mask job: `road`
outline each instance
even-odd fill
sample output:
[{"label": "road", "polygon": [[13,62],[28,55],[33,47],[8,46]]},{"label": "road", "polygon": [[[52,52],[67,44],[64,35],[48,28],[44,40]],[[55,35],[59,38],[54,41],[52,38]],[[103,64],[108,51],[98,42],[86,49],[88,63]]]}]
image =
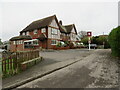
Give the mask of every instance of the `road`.
[{"label": "road", "polygon": [[86,49],[71,49],[67,50],[49,50],[40,52],[41,56],[45,59],[35,65],[20,73],[15,75],[12,77],[10,77],[3,79],[2,84],[3,82],[3,88],[13,86],[15,86],[22,82],[22,83],[31,78],[33,78],[40,75],[44,74],[48,72],[53,71],[56,69],[63,67],[70,64],[71,63],[81,60],[85,57],[88,56],[94,52],[94,50],[89,51]]},{"label": "road", "polygon": [[67,50],[56,50],[46,51],[40,52],[40,54],[44,59],[44,61],[40,63],[40,66],[43,66],[52,64],[64,61],[74,59],[72,60],[77,59],[81,59],[91,54],[94,50],[94,49],[90,51],[87,50],[89,49],[71,49]]},{"label": "road", "polygon": [[[88,56],[83,58],[82,60],[67,67],[59,70],[35,80],[18,87],[19,88],[117,88],[118,86],[118,68],[117,59],[111,56],[111,52],[108,48],[107,50],[96,50],[90,53],[92,53],[92,54]],[[79,58],[79,57],[80,56],[76,57]],[[72,53],[74,53],[73,51]],[[61,58],[63,58],[62,56]]]}]

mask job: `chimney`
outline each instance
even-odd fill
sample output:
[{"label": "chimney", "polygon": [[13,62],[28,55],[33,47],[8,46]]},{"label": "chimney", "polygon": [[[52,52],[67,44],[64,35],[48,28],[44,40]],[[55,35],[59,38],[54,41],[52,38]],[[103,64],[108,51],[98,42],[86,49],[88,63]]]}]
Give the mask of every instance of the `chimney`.
[{"label": "chimney", "polygon": [[62,25],[62,21],[60,19],[59,24]]}]

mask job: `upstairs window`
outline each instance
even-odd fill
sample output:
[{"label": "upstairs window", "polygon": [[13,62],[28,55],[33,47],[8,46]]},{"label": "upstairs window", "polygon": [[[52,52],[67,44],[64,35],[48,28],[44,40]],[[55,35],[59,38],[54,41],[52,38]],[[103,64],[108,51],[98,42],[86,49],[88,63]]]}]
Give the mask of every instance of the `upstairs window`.
[{"label": "upstairs window", "polygon": [[29,35],[29,32],[26,32],[26,35]]},{"label": "upstairs window", "polygon": [[58,34],[58,30],[54,28],[51,28],[51,33],[54,34]]},{"label": "upstairs window", "polygon": [[34,30],[33,33],[36,34],[38,33],[37,30]]},{"label": "upstairs window", "polygon": [[23,32],[22,35],[25,35],[25,32]]},{"label": "upstairs window", "polygon": [[42,28],[41,31],[41,33],[46,33],[46,29],[44,28]]}]

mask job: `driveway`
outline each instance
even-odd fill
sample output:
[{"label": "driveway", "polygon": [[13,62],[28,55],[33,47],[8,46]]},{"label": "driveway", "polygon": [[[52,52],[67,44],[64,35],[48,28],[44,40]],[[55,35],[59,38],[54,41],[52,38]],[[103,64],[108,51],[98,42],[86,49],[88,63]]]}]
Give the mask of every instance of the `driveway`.
[{"label": "driveway", "polygon": [[94,50],[93,48],[90,52],[88,49],[70,49],[66,50],[58,50],[46,51],[40,52],[40,55],[44,57],[44,59],[48,61],[48,62],[51,61],[59,62],[62,61],[74,59],[79,59],[88,55],[91,54],[92,50],[93,52]]},{"label": "driveway", "polygon": [[[47,75],[25,84],[17,88],[19,88],[53,88],[118,88],[118,70],[117,59],[111,56],[111,52],[108,48],[108,50],[104,50],[104,49],[102,50],[95,50],[94,53],[84,58],[80,61],[69,66]],[[80,50],[75,50],[76,52],[72,52],[73,50],[65,51],[66,52],[68,52],[72,58],[71,54],[72,55],[74,53],[75,57],[80,57],[77,55],[81,55],[82,53],[82,50],[81,53],[77,54],[79,51]],[[64,58],[68,59],[68,55],[64,53],[66,57]],[[54,54],[53,56],[50,57],[54,57]],[[62,52],[61,50],[60,52]],[[84,49],[83,51],[84,52]],[[83,54],[84,55],[85,53]]]},{"label": "driveway", "polygon": [[71,49],[67,50],[60,50],[44,51],[40,52],[41,56],[43,56],[44,60],[40,62],[26,70],[22,72],[11,77],[10,77],[3,79],[3,88],[8,87],[14,86],[13,87],[21,84],[27,81],[29,81],[29,79],[32,80],[32,79],[40,76],[50,72],[58,69],[71,64],[83,59],[84,58],[88,56],[94,52],[94,50],[89,51],[86,49]]}]

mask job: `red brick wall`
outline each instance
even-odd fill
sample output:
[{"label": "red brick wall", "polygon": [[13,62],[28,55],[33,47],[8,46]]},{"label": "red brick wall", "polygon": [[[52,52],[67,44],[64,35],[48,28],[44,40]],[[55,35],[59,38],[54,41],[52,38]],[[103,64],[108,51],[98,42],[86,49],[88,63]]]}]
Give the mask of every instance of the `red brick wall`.
[{"label": "red brick wall", "polygon": [[[47,41],[48,44],[47,44],[48,49],[53,49],[53,48],[56,48],[56,45],[51,45],[51,41],[52,39],[49,39]],[[56,40],[61,41],[57,39]],[[54,39],[55,40],[55,39]]]},{"label": "red brick wall", "polygon": [[[33,40],[34,39],[38,38],[41,33],[42,35],[40,28],[37,33],[38,34],[34,34],[34,31],[29,32],[29,35],[32,36]],[[46,33],[43,34],[46,34],[47,37],[47,31],[46,29]]]},{"label": "red brick wall", "polygon": [[[13,41],[11,41],[10,44],[10,50],[11,52],[20,51],[28,51],[38,49],[40,48],[40,45],[36,46],[33,48],[24,48],[24,44],[20,44],[16,45],[13,44]],[[23,41],[25,41],[24,39]]]},{"label": "red brick wall", "polygon": [[19,51],[23,51],[24,49],[23,44],[16,45],[12,43],[14,42],[12,40],[10,43],[10,51],[12,52]]},{"label": "red brick wall", "polygon": [[[52,49],[56,47],[56,45],[51,45],[51,39],[48,39],[44,41],[39,41],[39,46],[36,46],[34,49],[30,48],[24,48],[24,44],[14,45],[13,46],[13,42],[11,42],[10,49],[12,51],[26,51],[30,50],[39,49],[41,47],[47,49]],[[31,38],[34,39],[38,38],[41,33],[42,35],[40,28],[37,33],[38,34],[34,34],[34,31],[29,32],[29,35],[33,37]],[[48,28],[46,28],[46,33],[45,33],[48,38]],[[24,39],[24,41],[25,41],[25,40]]]}]

